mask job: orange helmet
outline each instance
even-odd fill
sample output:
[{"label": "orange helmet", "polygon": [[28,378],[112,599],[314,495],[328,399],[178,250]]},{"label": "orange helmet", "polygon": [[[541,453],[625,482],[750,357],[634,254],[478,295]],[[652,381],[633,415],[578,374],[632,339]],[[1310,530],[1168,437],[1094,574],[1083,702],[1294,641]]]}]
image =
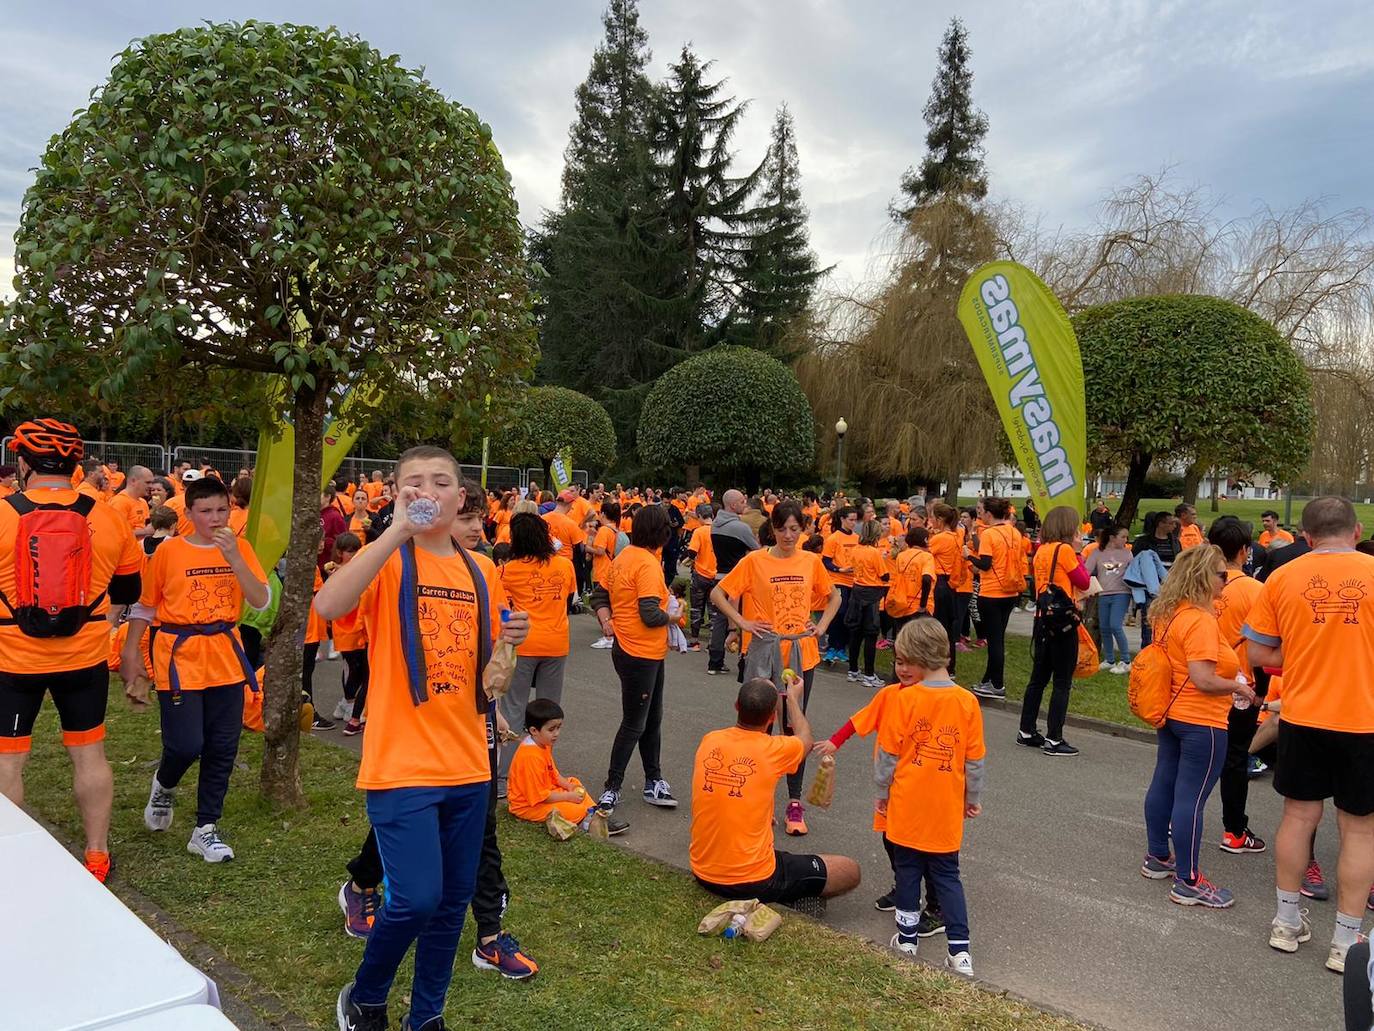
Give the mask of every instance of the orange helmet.
[{"label": "orange helmet", "polygon": [[8,446],[10,450],[24,454],[26,458],[56,460],[60,462],[81,460],[84,455],[84,445],[76,426],[51,418],[41,418],[24,422],[15,428]]}]

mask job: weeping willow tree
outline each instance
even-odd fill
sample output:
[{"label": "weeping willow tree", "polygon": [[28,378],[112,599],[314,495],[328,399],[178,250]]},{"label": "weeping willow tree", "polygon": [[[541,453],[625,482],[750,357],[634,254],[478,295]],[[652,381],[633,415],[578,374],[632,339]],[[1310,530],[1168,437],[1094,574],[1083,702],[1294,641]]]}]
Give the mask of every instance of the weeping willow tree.
[{"label": "weeping willow tree", "polygon": [[988,388],[957,317],[958,294],[971,270],[1003,253],[994,213],[983,205],[948,194],[913,210],[902,228],[889,275],[875,291],[834,300],[808,353],[799,361],[797,372],[819,422],[822,455],[835,453],[834,423],[842,415],[849,426],[845,441],[846,466],[865,481],[946,481],[948,495],[956,494],[961,473],[997,465],[1003,430]]}]

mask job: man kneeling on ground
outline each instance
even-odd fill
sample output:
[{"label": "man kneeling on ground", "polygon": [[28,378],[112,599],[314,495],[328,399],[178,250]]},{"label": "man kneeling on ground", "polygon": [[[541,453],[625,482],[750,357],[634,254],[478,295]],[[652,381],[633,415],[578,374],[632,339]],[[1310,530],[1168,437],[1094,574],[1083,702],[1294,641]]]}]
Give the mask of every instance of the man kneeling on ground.
[{"label": "man kneeling on ground", "polygon": [[763,902],[791,904],[805,898],[830,898],[853,890],[860,883],[860,868],[854,859],[833,855],[803,855],[774,850],[772,820],[777,782],[798,768],[812,745],[812,731],[801,708],[802,684],[800,678],[793,680],[785,697],[791,736],[772,736],[769,729],[777,714],[779,695],[771,680],[756,677],[741,686],[736,704],[737,725],[706,734],[697,750],[693,769],[690,861],[693,874],[707,890],[729,899],[758,899]]}]

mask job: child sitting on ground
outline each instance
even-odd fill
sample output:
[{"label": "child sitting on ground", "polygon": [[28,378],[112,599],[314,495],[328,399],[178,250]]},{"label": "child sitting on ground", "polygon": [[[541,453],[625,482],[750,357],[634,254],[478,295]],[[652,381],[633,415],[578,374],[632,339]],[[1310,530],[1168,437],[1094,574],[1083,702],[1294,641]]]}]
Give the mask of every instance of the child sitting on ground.
[{"label": "child sitting on ground", "polygon": [[964,820],[980,816],[985,750],[980,705],[972,693],[957,685],[948,674],[949,642],[936,621],[922,619],[908,624],[901,633],[908,638],[898,646],[917,672],[917,682],[901,690],[885,707],[878,728],[879,746],[874,780],[888,791],[885,812],[896,880],[896,933],[890,942],[894,948],[915,956],[919,940],[920,884],[924,877],[934,881],[947,926],[948,955],[944,964],[956,973],[973,977],[966,901],[958,870]]},{"label": "child sitting on ground", "polygon": [[[507,800],[509,812],[518,819],[542,823],[555,811],[584,831],[588,829],[590,818],[597,809],[596,801],[589,797],[578,778],[563,778],[555,763],[551,750],[560,735],[564,720],[563,709],[553,700],[536,698],[527,705],[525,713],[526,736],[515,751],[508,773]],[[607,822],[610,835],[622,834],[629,827],[626,822],[611,816]]]},{"label": "child sitting on ground", "polygon": [[[931,618],[908,621],[897,634],[894,644],[894,671],[897,682],[886,685],[827,740],[817,741],[812,752],[821,757],[832,755],[853,735],[866,736],[878,730],[883,723],[884,712],[897,701],[898,693],[918,682],[925,671],[913,657],[921,651],[921,641],[944,634],[940,624]],[[946,929],[933,879],[927,875],[925,906],[918,923],[917,934],[922,938],[934,936]],[[875,805],[872,829],[880,834],[895,876],[896,870],[893,845],[886,833],[885,792]],[[874,908],[881,912],[893,912],[896,908],[896,886],[874,901]],[[880,742],[874,742],[875,763],[880,755]]]}]

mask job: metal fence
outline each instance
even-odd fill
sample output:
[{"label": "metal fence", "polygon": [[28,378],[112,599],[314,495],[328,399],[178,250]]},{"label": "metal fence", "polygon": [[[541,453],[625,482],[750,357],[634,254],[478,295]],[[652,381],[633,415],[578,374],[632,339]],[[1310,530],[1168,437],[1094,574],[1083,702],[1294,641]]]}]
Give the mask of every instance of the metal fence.
[{"label": "metal fence", "polygon": [[[125,472],[134,465],[145,466],[158,475],[169,473],[176,462],[187,461],[195,465],[206,462],[228,479],[236,477],[241,469],[254,469],[257,450],[178,445],[169,450],[159,445],[129,442],[86,440],[85,456],[105,462],[115,460]],[[349,455],[342,462],[334,478],[357,483],[370,480],[373,470],[381,470],[386,477],[394,471],[396,460]],[[487,470],[487,488],[495,490],[527,487],[531,480],[546,488],[542,469],[523,470],[513,467],[488,465]],[[461,463],[463,476],[481,482],[480,464]],[[572,470],[573,483],[588,486],[590,479],[587,470]],[[7,454],[10,437],[6,436],[0,444]],[[6,460],[0,453],[0,465]]]},{"label": "metal fence", "polygon": [[[103,462],[116,461],[124,472],[135,465],[145,466],[155,472],[167,471],[167,452],[159,445],[129,442],[85,440],[84,444],[86,457],[98,459]],[[0,443],[0,465],[8,461],[8,446],[13,436],[7,436]]]}]

